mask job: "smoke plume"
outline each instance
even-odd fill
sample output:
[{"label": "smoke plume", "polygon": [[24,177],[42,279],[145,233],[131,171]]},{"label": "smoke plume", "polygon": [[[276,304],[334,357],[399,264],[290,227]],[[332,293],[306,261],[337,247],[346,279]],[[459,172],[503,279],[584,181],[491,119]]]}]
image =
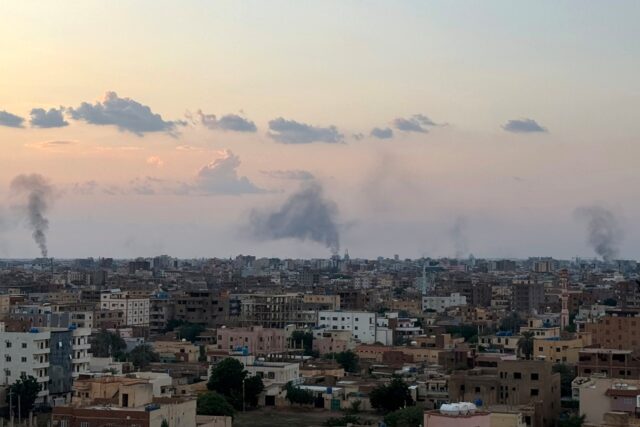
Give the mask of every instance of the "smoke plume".
[{"label": "smoke plume", "polygon": [[278,210],[268,211],[252,210],[250,217],[250,225],[252,233],[255,237],[262,239],[274,239],[293,238],[301,240],[309,239],[327,246],[333,254],[337,254],[339,250],[339,231],[336,223],[337,207],[335,203],[323,196],[323,187],[316,181],[304,185],[298,192],[291,195]]},{"label": "smoke plume", "polygon": [[455,255],[456,259],[462,259],[468,254],[469,250],[468,246],[467,229],[467,221],[465,217],[457,217],[450,231],[450,235],[453,241],[455,251]]},{"label": "smoke plume", "polygon": [[583,207],[576,209],[575,214],[577,218],[586,222],[587,228],[587,240],[589,244],[600,257],[605,261],[611,261],[618,255],[619,247],[623,237],[622,229],[614,213],[602,206],[594,205],[595,206]]},{"label": "smoke plume", "polygon": [[46,216],[49,207],[54,196],[54,192],[53,188],[47,180],[42,176],[38,174],[22,174],[15,177],[10,184],[11,190],[18,195],[23,196],[27,196],[23,207],[26,213],[28,222],[32,230],[32,236],[40,249],[42,257],[47,257],[48,253],[46,237],[46,233],[49,227],[49,222]]}]

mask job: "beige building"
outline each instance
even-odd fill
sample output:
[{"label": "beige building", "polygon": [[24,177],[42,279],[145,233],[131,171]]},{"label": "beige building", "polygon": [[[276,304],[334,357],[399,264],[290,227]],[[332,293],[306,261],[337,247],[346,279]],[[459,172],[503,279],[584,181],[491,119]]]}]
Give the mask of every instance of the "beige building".
[{"label": "beige building", "polygon": [[637,399],[640,394],[640,380],[626,380],[622,381],[618,379],[593,377],[583,382],[579,386],[579,407],[580,415],[585,415],[585,425],[603,425],[606,413],[615,412],[628,414],[635,418],[636,414]]},{"label": "beige building", "polygon": [[264,328],[260,326],[250,326],[252,327],[234,328],[219,328],[217,331],[217,342],[216,346],[218,350],[232,351],[237,349],[246,347],[249,353],[258,356],[265,356],[285,352],[286,344],[285,332],[283,329],[269,328]]},{"label": "beige building", "polygon": [[124,325],[129,326],[149,326],[150,305],[149,298],[138,297],[134,297],[127,291],[122,291],[117,289],[101,292],[100,308],[103,310],[116,311],[122,311],[124,315]]},{"label": "beige building", "polygon": [[543,358],[546,360],[557,363],[563,362],[565,363],[576,364],[578,361],[579,351],[584,347],[583,340],[578,338],[568,339],[552,339],[536,338],[534,341],[534,351],[533,355],[535,359]]}]

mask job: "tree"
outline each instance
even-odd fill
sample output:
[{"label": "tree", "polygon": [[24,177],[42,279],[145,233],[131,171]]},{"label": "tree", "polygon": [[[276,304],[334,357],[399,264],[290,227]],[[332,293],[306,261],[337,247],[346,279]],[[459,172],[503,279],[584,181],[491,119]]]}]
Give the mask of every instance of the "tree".
[{"label": "tree", "polygon": [[314,401],[314,397],[312,393],[297,386],[293,386],[291,382],[286,383],[286,398],[290,403],[301,404],[299,405],[312,404]]},{"label": "tree", "polygon": [[324,358],[335,359],[338,364],[347,372],[354,373],[358,372],[359,367],[358,362],[359,358],[358,358],[357,354],[350,350],[345,351],[337,353],[331,353],[326,355]]},{"label": "tree", "polygon": [[229,403],[224,396],[216,392],[209,391],[199,395],[197,399],[197,415],[204,415],[227,416],[233,416],[234,412],[234,408]]},{"label": "tree", "polygon": [[606,298],[602,303],[603,305],[615,307],[617,305],[617,301],[615,299],[611,298]]},{"label": "tree", "polygon": [[572,415],[567,418],[559,420],[558,425],[560,427],[582,427],[584,423],[586,415],[582,414],[584,415],[577,416],[579,415]]},{"label": "tree", "polygon": [[178,333],[178,337],[194,343],[199,335],[205,330],[205,327],[199,324],[186,323],[180,326]]},{"label": "tree", "polygon": [[510,331],[516,334],[519,330],[520,326],[524,324],[524,323],[519,314],[514,311],[504,318],[502,320],[500,324],[500,331]]},{"label": "tree", "polygon": [[566,364],[562,363],[558,363],[553,365],[552,369],[554,373],[560,373],[561,381],[561,397],[572,397],[572,382],[576,377],[574,368]]},{"label": "tree", "polygon": [[411,396],[407,385],[399,378],[394,378],[389,385],[380,385],[370,392],[369,396],[372,407],[373,407],[385,413],[391,412],[413,404],[413,400]]},{"label": "tree", "polygon": [[313,355],[313,337],[312,333],[304,331],[294,331],[291,336],[291,340],[295,348],[302,347],[304,351],[304,355],[310,356]]},{"label": "tree", "polygon": [[458,326],[451,326],[446,328],[446,332],[456,337],[463,337],[467,343],[478,339],[477,338],[478,328],[472,325],[460,325]]},{"label": "tree", "polygon": [[243,381],[244,383],[244,402],[250,406],[256,406],[259,394],[263,391],[264,387],[261,378],[254,376],[248,378],[248,373],[243,366],[238,360],[231,358],[225,358],[212,369],[211,375],[207,384],[208,389],[219,393],[226,397],[230,404],[237,409],[242,409],[243,403]]},{"label": "tree", "polygon": [[383,418],[388,427],[417,427],[422,426],[424,414],[424,408],[419,406],[413,406],[394,411],[388,414]]},{"label": "tree", "polygon": [[161,427],[169,427],[169,424],[167,420],[165,419],[163,419],[161,425]]},{"label": "tree", "polygon": [[19,379],[15,383],[10,386],[6,397],[6,401],[12,403],[12,409],[17,412],[19,406],[20,410],[20,415],[23,419],[27,418],[29,414],[32,410],[38,394],[41,390],[41,385],[38,383],[36,378],[30,375],[28,376],[24,373],[22,373]]},{"label": "tree", "polygon": [[116,357],[122,353],[126,347],[126,343],[118,334],[112,333],[106,330],[101,330],[92,337],[91,347],[92,353],[94,357]]},{"label": "tree", "polygon": [[528,331],[522,333],[520,338],[517,343],[518,350],[526,359],[530,359],[532,357],[534,350],[534,334]]},{"label": "tree", "polygon": [[149,344],[141,344],[134,348],[127,356],[127,360],[133,363],[134,367],[141,370],[146,369],[151,363],[160,361],[159,355],[153,349]]}]

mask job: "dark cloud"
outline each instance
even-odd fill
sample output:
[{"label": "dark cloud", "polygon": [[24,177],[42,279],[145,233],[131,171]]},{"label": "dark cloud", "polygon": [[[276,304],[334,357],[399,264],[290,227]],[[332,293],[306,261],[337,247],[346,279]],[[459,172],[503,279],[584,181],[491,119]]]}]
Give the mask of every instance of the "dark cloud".
[{"label": "dark cloud", "polygon": [[140,136],[150,132],[164,132],[173,133],[178,125],[184,125],[185,123],[181,121],[166,121],[158,114],[153,112],[149,107],[129,98],[121,98],[114,92],[107,92],[103,100],[92,104],[84,102],[77,108],[71,108],[68,110],[72,118],[76,120],[82,120],[90,124],[99,125],[113,125],[122,131],[128,131]]},{"label": "dark cloud", "polygon": [[547,129],[538,124],[535,120],[527,118],[511,120],[501,127],[506,131],[514,133],[527,133],[548,132]]},{"label": "dark cloud", "polygon": [[210,129],[219,129],[225,131],[244,132],[248,132],[252,133],[257,131],[257,127],[254,122],[246,118],[236,114],[229,114],[222,116],[218,119],[214,114],[206,114],[199,110],[197,111],[197,122]]},{"label": "dark cloud", "polygon": [[256,193],[266,192],[252,183],[247,177],[238,175],[237,169],[241,163],[239,157],[235,155],[230,151],[226,150],[223,157],[217,159],[201,168],[197,174],[194,186],[196,190],[206,194],[233,194]]},{"label": "dark cloud", "polygon": [[286,144],[306,144],[315,142],[334,143],[343,143],[343,136],[335,126],[324,127],[320,127],[285,119],[281,117],[270,121],[269,126],[270,131],[267,135],[278,142]]},{"label": "dark cloud", "polygon": [[0,111],[0,126],[3,126],[17,128],[22,128],[23,126],[24,118],[13,114],[6,111]]},{"label": "dark cloud", "polygon": [[393,124],[396,129],[406,132],[410,132],[427,133],[428,131],[427,126],[434,126],[438,125],[426,116],[422,114],[416,114],[408,118],[398,118],[394,119]]},{"label": "dark cloud", "polygon": [[297,192],[288,197],[281,207],[271,210],[252,210],[250,217],[250,230],[255,238],[276,240],[280,239],[291,238],[304,241],[308,239],[326,245],[333,254],[337,254],[340,246],[339,232],[336,220],[338,208],[335,202],[324,197],[322,186],[316,181],[306,184]]},{"label": "dark cloud", "polygon": [[269,171],[261,171],[261,173],[271,178],[279,179],[292,180],[302,180],[302,181],[314,179],[314,175],[308,171],[302,170],[273,170]]},{"label": "dark cloud", "polygon": [[619,254],[619,247],[624,236],[624,232],[615,214],[607,208],[597,205],[577,208],[574,213],[576,218],[585,222],[587,229],[587,239],[588,243],[593,249],[603,260],[608,262],[613,260]]},{"label": "dark cloud", "polygon": [[64,127],[70,124],[63,117],[64,108],[60,107],[59,109],[53,108],[47,110],[40,108],[35,108],[30,111],[30,123],[32,127],[41,128],[51,128]]},{"label": "dark cloud", "polygon": [[365,135],[362,133],[354,133],[353,135],[352,133],[352,138],[356,140],[356,141],[360,141],[360,140],[364,139]]},{"label": "dark cloud", "polygon": [[382,139],[389,139],[393,137],[393,130],[390,128],[379,128],[375,127],[370,133],[370,135],[375,138]]}]

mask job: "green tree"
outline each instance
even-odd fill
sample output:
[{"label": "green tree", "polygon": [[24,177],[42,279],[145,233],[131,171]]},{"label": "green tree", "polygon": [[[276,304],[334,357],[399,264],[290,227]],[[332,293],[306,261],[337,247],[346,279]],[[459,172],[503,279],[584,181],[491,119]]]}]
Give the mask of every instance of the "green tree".
[{"label": "green tree", "polygon": [[412,406],[394,411],[388,414],[383,418],[388,427],[417,427],[422,426],[424,414],[424,408],[419,406]]},{"label": "green tree", "polygon": [[304,355],[310,356],[313,355],[313,334],[309,332],[305,331],[294,331],[291,336],[291,340],[294,347],[298,348],[302,347],[304,351]]},{"label": "green tree", "polygon": [[195,342],[197,338],[205,329],[205,327],[199,324],[186,323],[179,327],[178,334],[178,339],[184,339],[193,343]]},{"label": "green tree", "polygon": [[291,382],[286,383],[286,398],[290,403],[303,405],[307,404],[312,404],[314,401],[314,397],[312,393],[299,387],[293,386]]},{"label": "green tree", "polygon": [[471,325],[461,325],[457,326],[451,326],[446,328],[446,332],[450,334],[455,337],[463,337],[466,342],[472,342],[477,340],[478,327]]},{"label": "green tree", "polygon": [[141,344],[134,348],[127,356],[127,360],[133,364],[135,368],[141,370],[145,369],[152,363],[161,361],[159,355],[153,349],[149,344]]},{"label": "green tree", "polygon": [[413,404],[413,400],[410,394],[408,386],[399,378],[394,378],[389,385],[381,385],[372,390],[369,396],[372,407],[373,407],[384,413],[388,413]]},{"label": "green tree", "polygon": [[500,331],[510,331],[514,333],[519,332],[519,328],[525,323],[517,312],[514,311],[504,318],[502,320],[500,324]]},{"label": "green tree", "polygon": [[234,409],[226,399],[224,396],[216,392],[210,391],[197,396],[197,415],[234,416]]},{"label": "green tree", "polygon": [[572,382],[576,377],[575,373],[575,369],[571,366],[563,363],[554,364],[552,370],[556,373],[560,373],[561,381],[561,397],[572,397]]},{"label": "green tree", "polygon": [[522,333],[520,338],[517,343],[517,347],[519,352],[527,359],[531,359],[533,355],[534,349],[534,333],[526,331]]},{"label": "green tree", "polygon": [[[22,373],[19,379],[8,388],[6,400],[8,403],[11,402],[13,410],[17,413],[19,405],[20,409],[20,416],[24,419],[26,419],[32,410],[38,394],[41,390],[41,385],[38,383],[36,378],[30,375],[28,376],[24,373]],[[19,396],[20,402],[17,401]]]},{"label": "green tree", "polygon": [[258,396],[264,388],[262,381],[258,376],[248,377],[248,373],[237,359],[227,358],[219,362],[212,370],[207,386],[209,390],[215,391],[225,396],[229,402],[235,409],[241,409],[243,402],[243,381],[244,383],[244,400],[247,405],[252,406],[257,406]]},{"label": "green tree", "polygon": [[584,414],[580,416],[576,415],[572,415],[564,419],[559,420],[558,425],[560,427],[582,427],[584,423],[586,415],[585,416]]},{"label": "green tree", "polygon": [[92,337],[91,344],[91,349],[94,357],[117,357],[122,354],[127,345],[124,341],[118,334],[112,333],[106,330],[101,330]]},{"label": "green tree", "polygon": [[169,424],[167,420],[165,419],[163,419],[161,425],[161,427],[169,427]]},{"label": "green tree", "polygon": [[345,351],[337,353],[331,353],[324,356],[328,359],[333,359],[347,372],[354,373],[358,372],[359,368],[359,359],[356,353],[350,350]]},{"label": "green tree", "polygon": [[617,302],[615,299],[611,298],[606,298],[602,303],[603,305],[610,306],[614,307],[617,306]]}]

